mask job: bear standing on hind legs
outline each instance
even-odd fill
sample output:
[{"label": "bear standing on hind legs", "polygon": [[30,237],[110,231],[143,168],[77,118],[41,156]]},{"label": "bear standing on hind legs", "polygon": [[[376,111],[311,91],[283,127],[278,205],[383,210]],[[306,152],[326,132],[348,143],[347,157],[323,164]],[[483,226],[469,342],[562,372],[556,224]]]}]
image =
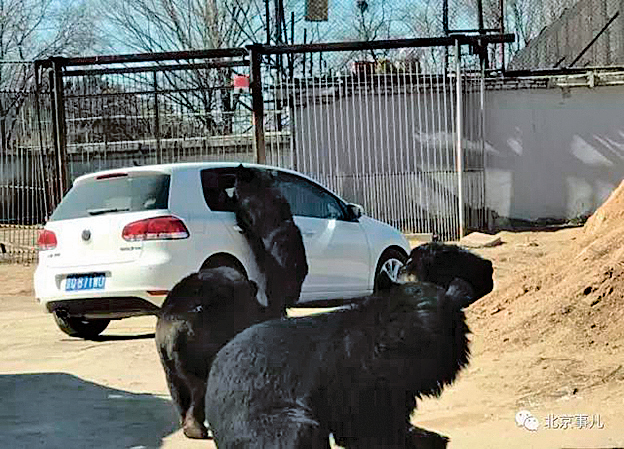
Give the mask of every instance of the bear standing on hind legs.
[{"label": "bear standing on hind legs", "polygon": [[235,193],[235,207],[237,221],[253,250],[257,264],[266,282],[265,291],[271,310],[279,310],[285,317],[286,309],[298,301],[304,280],[308,273],[308,266],[301,232],[294,222],[290,206],[285,197],[275,185],[272,177],[268,172],[255,168],[245,167],[241,164],[236,170]]},{"label": "bear standing on hind legs", "polygon": [[206,381],[213,358],[224,345],[239,332],[256,323],[285,316],[285,308],[298,300],[302,284],[307,272],[306,256],[300,232],[294,224],[289,205],[279,191],[273,186],[272,179],[261,172],[240,167],[238,169],[235,191],[237,219],[265,276],[264,283],[267,287],[268,306],[264,307],[257,300],[258,285],[231,267],[218,267],[191,274],[174,286],[163,303],[156,326],[156,343],[172,397],[179,411],[184,434],[190,438],[207,438],[207,430],[204,425]]},{"label": "bear standing on hind legs", "polygon": [[220,449],[240,448],[327,448],[330,433],[341,446],[359,449],[445,447],[447,438],[411,426],[410,416],[416,407],[416,399],[425,396],[438,396],[444,387],[453,383],[458,373],[469,362],[468,329],[462,309],[493,289],[491,262],[455,246],[429,243],[414,250],[406,267],[407,274],[422,279],[417,282],[393,283],[388,279],[388,288],[370,297],[351,309],[305,317],[263,322],[240,333],[217,354],[210,372],[206,400],[206,414],[213,426],[215,441]]}]

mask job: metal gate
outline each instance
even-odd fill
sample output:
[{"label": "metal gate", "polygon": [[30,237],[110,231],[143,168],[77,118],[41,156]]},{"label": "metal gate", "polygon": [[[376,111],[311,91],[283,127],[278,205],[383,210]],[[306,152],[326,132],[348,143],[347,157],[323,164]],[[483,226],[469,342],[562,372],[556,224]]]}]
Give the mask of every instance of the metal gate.
[{"label": "metal gate", "polygon": [[[362,43],[324,44],[301,46],[264,47],[265,62],[263,75],[265,107],[264,130],[267,162],[286,166],[307,174],[328,186],[349,201],[361,204],[368,215],[395,226],[406,233],[427,233],[440,240],[458,240],[467,229],[482,229],[487,226],[485,190],[484,108],[484,77],[481,54],[485,54],[485,41],[466,36],[455,36],[450,38],[405,40]],[[290,137],[290,147],[286,153],[283,146],[274,146],[275,139],[286,132]],[[444,63],[450,58],[454,62],[449,70]]]},{"label": "metal gate", "polygon": [[50,105],[49,84],[33,83],[33,67],[31,63],[0,62],[2,74],[11,81],[0,90],[0,261],[29,262],[37,256],[35,246],[37,233],[45,219],[49,205],[45,186],[45,167],[47,156],[45,149],[52,129],[49,125]]},{"label": "metal gate", "polygon": [[82,174],[98,170],[117,167],[186,161],[227,160],[253,161],[251,115],[248,106],[241,105],[241,92],[232,87],[232,79],[238,76],[248,76],[249,66],[244,49],[221,50],[83,58],[56,59],[48,62],[46,69],[54,73],[56,104],[63,105],[57,108],[56,134],[58,138],[55,143],[62,165],[61,176],[67,177],[62,190],[67,191],[71,181]]}]

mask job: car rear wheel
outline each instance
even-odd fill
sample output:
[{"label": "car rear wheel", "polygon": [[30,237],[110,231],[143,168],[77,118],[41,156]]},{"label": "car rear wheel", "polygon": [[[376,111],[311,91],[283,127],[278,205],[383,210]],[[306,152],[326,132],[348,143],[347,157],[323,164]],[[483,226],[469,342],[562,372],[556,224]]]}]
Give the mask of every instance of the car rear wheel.
[{"label": "car rear wheel", "polygon": [[88,319],[66,316],[55,311],[53,314],[56,323],[60,330],[70,336],[88,339],[94,338],[104,331],[110,322],[109,319]]},{"label": "car rear wheel", "polygon": [[382,290],[386,287],[383,283],[384,278],[379,276],[381,272],[385,272],[391,280],[396,282],[398,279],[399,270],[403,267],[407,259],[407,255],[398,249],[390,248],[383,253],[378,262],[375,276],[374,289],[375,292]]}]

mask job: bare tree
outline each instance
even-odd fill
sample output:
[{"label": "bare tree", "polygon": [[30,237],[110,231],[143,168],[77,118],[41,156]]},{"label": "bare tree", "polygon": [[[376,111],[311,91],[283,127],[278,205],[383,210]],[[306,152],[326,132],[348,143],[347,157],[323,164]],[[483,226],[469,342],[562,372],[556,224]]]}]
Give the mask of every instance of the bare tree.
[{"label": "bare tree", "polygon": [[26,61],[43,58],[53,55],[73,55],[92,50],[98,41],[93,29],[95,20],[87,1],[65,0],[62,4],[53,0],[0,0],[0,89],[21,90],[29,80],[25,66],[17,64],[1,64],[5,62]]},{"label": "bare tree", "polygon": [[355,19],[352,25],[352,34],[354,31],[358,40],[369,41],[387,38],[389,33],[389,25],[386,4],[385,0],[357,0],[355,3]]},{"label": "bare tree", "polygon": [[109,36],[114,41],[137,51],[145,52],[168,51],[187,49],[204,49],[234,47],[260,40],[264,29],[264,0],[103,0],[102,5],[102,12],[110,23]]},{"label": "bare tree", "polygon": [[98,41],[94,28],[95,19],[86,0],[65,0],[61,2],[53,0],[0,0],[0,143],[4,149],[11,140],[19,113],[33,79],[33,69],[32,60],[45,58],[54,55],[74,55],[93,50],[96,46]]},{"label": "bare tree", "polygon": [[[443,0],[426,0],[402,9],[402,19],[407,26],[414,37],[438,37],[444,35],[443,16],[442,17],[443,4]],[[432,67],[439,67],[442,61],[443,56],[439,48],[431,47],[424,52],[422,62]],[[454,17],[457,13],[457,9],[451,9],[450,14]]]},{"label": "bare tree", "polygon": [[[102,12],[109,26],[104,30],[117,49],[121,45],[132,51],[153,52],[239,47],[248,43],[265,41],[265,11],[264,0],[102,0]],[[185,110],[204,118],[205,132],[209,134],[231,133],[232,129],[232,115],[237,106],[235,99],[229,90],[234,72],[230,67],[186,72],[170,72],[162,74],[170,87],[178,92],[168,98]],[[215,122],[213,111],[221,111],[221,123]]]}]

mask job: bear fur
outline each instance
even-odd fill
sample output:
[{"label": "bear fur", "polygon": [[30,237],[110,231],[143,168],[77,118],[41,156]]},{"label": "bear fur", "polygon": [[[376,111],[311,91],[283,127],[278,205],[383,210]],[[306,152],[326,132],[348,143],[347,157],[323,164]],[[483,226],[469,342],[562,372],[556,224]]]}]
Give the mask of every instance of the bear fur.
[{"label": "bear fur", "polygon": [[210,370],[206,399],[206,414],[213,427],[215,440],[219,448],[328,448],[331,433],[339,445],[350,448],[388,448],[445,447],[447,438],[410,425],[410,416],[416,407],[416,399],[425,396],[438,396],[446,385],[450,385],[469,360],[468,329],[463,309],[492,289],[492,263],[456,246],[440,244],[427,244],[413,250],[403,276],[421,277],[425,280],[396,283],[389,279],[384,282],[388,287],[349,309],[304,317],[267,321],[245,330],[219,351]]},{"label": "bear fur", "polygon": [[278,310],[284,315],[287,308],[292,306],[298,301],[303,283],[308,273],[308,267],[305,250],[301,233],[294,221],[289,203],[281,192],[275,185],[272,176],[267,172],[254,168],[249,168],[241,165],[237,168],[234,194],[237,223],[241,228],[251,247],[266,284],[265,291],[268,301],[268,307],[272,310]]},{"label": "bear fur", "polygon": [[156,344],[172,398],[180,414],[184,433],[189,438],[207,438],[207,431],[204,425],[205,413],[204,403],[207,377],[213,360],[219,350],[240,331],[256,323],[277,317],[268,313],[268,309],[260,304],[256,298],[258,288],[255,282],[249,280],[237,270],[226,266],[213,268],[189,275],[176,284],[165,299],[158,317],[155,334]]}]

